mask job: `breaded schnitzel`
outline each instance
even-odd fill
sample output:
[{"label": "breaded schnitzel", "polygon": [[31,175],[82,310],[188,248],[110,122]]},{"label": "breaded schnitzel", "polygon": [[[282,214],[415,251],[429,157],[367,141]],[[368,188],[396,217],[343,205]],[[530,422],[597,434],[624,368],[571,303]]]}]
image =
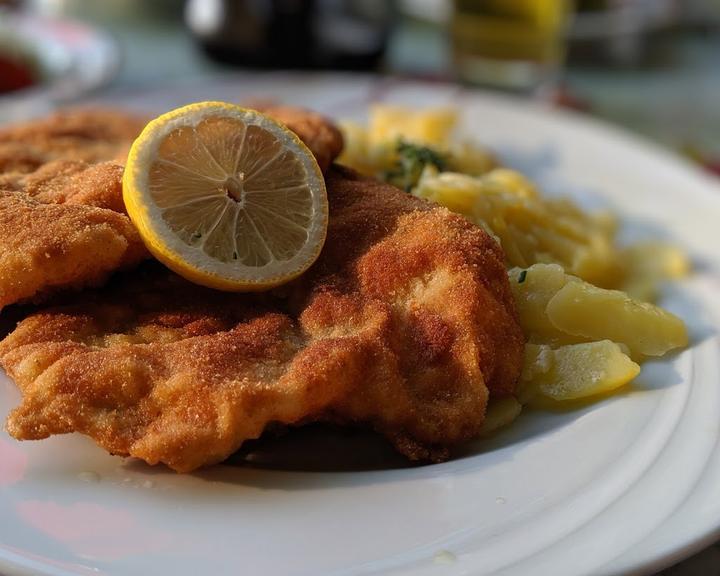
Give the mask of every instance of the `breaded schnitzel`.
[{"label": "breaded schnitzel", "polygon": [[[147,123],[148,118],[111,109],[71,109],[56,113],[44,118],[0,128],[0,174],[33,172],[47,163],[57,160],[68,160],[94,163],[112,160],[124,163],[131,144]],[[316,157],[322,170],[326,170],[334,159],[340,154],[343,145],[342,136],[338,128],[319,114],[299,108],[288,106],[262,105],[260,111],[284,124],[299,136]]]},{"label": "breaded schnitzel", "polygon": [[23,173],[31,172],[54,160],[71,160],[92,163],[111,160],[124,161],[131,144],[146,124],[147,118],[107,109],[80,109],[62,111],[37,120],[0,127],[0,173],[18,172]]},{"label": "breaded schnitzel", "polygon": [[141,118],[107,110],[89,110],[58,113],[43,119],[0,128],[0,308],[12,303],[41,297],[59,288],[77,288],[101,284],[114,271],[137,264],[148,255],[137,233],[124,211],[121,186],[122,165],[115,162],[93,163],[107,160],[124,158],[130,145],[146,122]]},{"label": "breaded schnitzel", "polygon": [[0,308],[12,303],[40,297],[57,288],[77,288],[102,283],[114,270],[135,265],[147,256],[144,246],[127,216],[112,210],[83,205],[55,204],[40,203],[20,194],[0,190]]},{"label": "breaded schnitzel", "polygon": [[[109,274],[119,269],[135,265],[148,256],[143,243],[126,214],[122,213],[121,182],[122,167],[112,163],[93,165],[60,161],[47,164],[23,178],[29,182],[18,189],[0,188],[0,308],[16,302],[38,298],[58,288],[75,288],[97,285],[105,280]],[[35,186],[42,179],[43,185]]]},{"label": "breaded schnitzel", "polygon": [[[60,112],[47,118],[0,129],[0,308],[16,302],[39,298],[55,290],[99,285],[115,270],[134,266],[148,256],[138,235],[126,214],[122,198],[123,162],[131,143],[145,125],[144,119],[110,110]],[[322,168],[326,169],[342,149],[342,136],[335,126],[315,113],[288,107],[270,107],[264,112],[284,122],[304,140],[317,158]]]},{"label": "breaded schnitzel", "polygon": [[0,345],[0,362],[23,392],[22,404],[10,413],[7,428],[17,439],[40,439],[56,433],[82,432],[112,453],[133,456],[152,464],[162,462],[182,473],[225,459],[248,439],[257,438],[270,423],[296,424],[319,420],[371,427],[385,435],[397,449],[412,459],[444,459],[450,446],[479,434],[489,395],[511,395],[519,376],[524,340],[517,320],[500,247],[484,231],[445,209],[410,196],[393,187],[336,167],[327,174],[330,219],[327,240],[318,261],[298,280],[265,294],[227,294],[193,285],[153,263],[94,293],[86,292],[72,304],[31,314]]},{"label": "breaded schnitzel", "polygon": [[272,104],[262,104],[258,102],[250,107],[257,110],[283,124],[297,135],[313,153],[322,171],[325,172],[342,151],[343,145],[343,137],[338,127],[319,114],[297,107]]},{"label": "breaded schnitzel", "polygon": [[89,164],[83,161],[65,160],[56,160],[44,164],[34,171],[29,173],[12,172],[0,175],[0,190],[19,193],[41,203],[48,204],[77,204],[109,209],[117,212],[126,213],[122,198],[122,184],[123,164],[112,161]]}]

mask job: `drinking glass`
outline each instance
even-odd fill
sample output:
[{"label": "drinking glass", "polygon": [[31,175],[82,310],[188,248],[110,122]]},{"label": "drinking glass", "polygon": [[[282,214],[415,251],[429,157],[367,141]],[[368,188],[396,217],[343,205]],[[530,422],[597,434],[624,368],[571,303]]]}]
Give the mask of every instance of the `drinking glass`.
[{"label": "drinking glass", "polygon": [[450,26],[455,71],[460,79],[469,83],[522,92],[534,92],[553,85],[557,80],[564,58],[564,32],[571,14],[571,0],[454,0],[453,13]]}]

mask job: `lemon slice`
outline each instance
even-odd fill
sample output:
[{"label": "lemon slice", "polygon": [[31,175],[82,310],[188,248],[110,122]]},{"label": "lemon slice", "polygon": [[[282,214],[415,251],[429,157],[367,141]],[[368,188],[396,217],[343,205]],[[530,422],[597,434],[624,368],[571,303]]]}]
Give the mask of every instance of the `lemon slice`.
[{"label": "lemon slice", "polygon": [[297,277],[316,260],[324,243],[328,219],[328,207],[324,179],[313,155],[294,133],[275,121],[257,112],[227,103],[205,102],[186,106],[164,114],[148,124],[131,148],[123,177],[123,197],[129,215],[151,253],[175,272],[196,283],[223,290],[246,291],[267,289]]}]

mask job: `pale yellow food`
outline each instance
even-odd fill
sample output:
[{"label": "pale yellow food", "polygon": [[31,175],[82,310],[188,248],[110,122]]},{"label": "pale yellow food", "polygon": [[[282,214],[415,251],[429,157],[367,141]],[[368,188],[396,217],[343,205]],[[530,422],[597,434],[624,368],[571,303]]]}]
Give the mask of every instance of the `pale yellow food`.
[{"label": "pale yellow food", "polygon": [[427,168],[412,193],[458,211],[475,223],[491,231],[501,243],[509,265],[524,267],[537,263],[557,263],[570,273],[591,282],[606,286],[616,285],[621,279],[622,272],[615,243],[615,228],[613,219],[604,213],[599,215],[585,213],[569,200],[543,197],[527,179],[519,173],[505,169],[495,169],[480,177],[450,172],[439,173],[431,168]]},{"label": "pale yellow food", "polygon": [[443,155],[451,169],[470,174],[483,174],[497,165],[496,160],[489,151],[470,142],[453,138],[454,130],[458,121],[457,111],[449,108],[439,108],[418,111],[407,107],[387,105],[376,105],[371,107],[367,126],[351,121],[344,121],[340,123],[345,143],[345,147],[337,162],[351,167],[367,175],[382,178],[384,173],[392,168],[397,159],[397,143],[401,141],[430,147]]},{"label": "pale yellow food", "polygon": [[621,289],[637,299],[651,302],[657,299],[659,285],[664,281],[682,278],[690,272],[690,263],[685,252],[678,247],[657,242],[644,242],[622,247],[616,243],[617,219],[608,212],[586,213],[570,200],[544,197],[532,183],[520,173],[504,168],[496,168],[479,177],[451,172],[440,172],[429,166],[412,192],[416,195],[434,201],[462,214],[478,225],[493,233],[504,248],[509,265],[524,267],[537,263],[557,263],[570,273],[599,286]]},{"label": "pale yellow food", "polygon": [[[373,176],[377,173],[388,168],[390,161],[386,158],[389,154],[388,150],[383,149],[381,154],[376,155],[383,158],[376,159],[368,143],[367,128],[359,123],[350,121],[341,121],[339,125],[342,132],[344,144],[343,150],[337,160],[341,164],[351,167],[366,176]],[[384,162],[383,169],[377,165],[380,161]]]},{"label": "pale yellow food", "polygon": [[420,144],[442,148],[446,147],[457,122],[457,114],[454,110],[446,108],[431,109],[420,113],[416,113],[406,107],[387,105],[374,105],[370,111],[368,131],[368,141],[371,146],[381,146],[389,142],[394,142],[400,138]]},{"label": "pale yellow food", "polygon": [[397,143],[399,139],[430,147],[446,156],[448,171],[442,172],[429,166],[412,193],[436,202],[462,214],[494,234],[502,244],[510,265],[525,267],[537,263],[559,263],[570,273],[599,286],[621,289],[639,300],[654,301],[657,297],[659,283],[685,276],[690,268],[687,256],[678,248],[653,241],[622,248],[616,242],[617,219],[609,212],[588,213],[569,200],[544,197],[528,179],[514,170],[499,168],[492,154],[476,144],[454,138],[454,130],[458,124],[456,112],[445,108],[418,110],[405,107],[380,105],[372,108],[367,127],[352,121],[344,123],[345,150],[339,161],[366,174],[384,177],[395,165],[397,158]]},{"label": "pale yellow food", "polygon": [[522,404],[513,396],[507,396],[502,398],[491,401],[488,405],[480,435],[483,436],[489,435],[511,424],[520,414],[522,410]]},{"label": "pale yellow food", "polygon": [[628,246],[621,251],[622,257],[627,263],[627,267],[639,276],[647,276],[664,279],[677,279],[686,276],[690,271],[690,264],[684,251],[677,247],[666,243],[645,241]]},{"label": "pale yellow food", "polygon": [[[508,272],[522,328],[530,341],[526,346],[521,386],[518,395],[519,402],[526,405],[539,397],[559,401],[577,400],[608,393],[627,384],[636,377],[640,369],[614,340],[635,347],[654,342],[669,349],[676,340],[667,335],[676,327],[675,318],[658,327],[669,314],[654,306],[630,300],[623,293],[597,288],[567,273],[558,264],[537,264],[527,269],[514,268]],[[648,325],[647,318],[615,316],[616,312],[607,309],[607,302],[613,302],[616,294],[622,294],[630,303],[630,307],[656,311]],[[571,314],[576,325],[588,330],[582,335],[565,330],[551,319],[547,309],[551,303],[564,314],[575,304]],[[573,295],[596,294],[596,302],[587,301],[573,302]],[[607,318],[609,326],[602,325],[602,318]],[[632,326],[627,333],[623,331],[628,325]]]},{"label": "pale yellow food", "polygon": [[528,404],[538,395],[537,383],[546,376],[554,365],[554,356],[553,349],[548,344],[542,344],[526,343],[524,350],[524,359],[520,382],[517,397],[522,406]]},{"label": "pale yellow food", "polygon": [[[676,247],[651,241],[622,248],[617,241],[618,220],[611,212],[589,213],[568,199],[545,196],[531,181],[517,171],[495,166],[491,155],[477,146],[465,143],[468,152],[459,155],[452,134],[459,120],[445,110],[414,111],[406,108],[381,107],[372,111],[368,128],[353,123],[345,130],[346,152],[341,160],[368,173],[391,178],[387,170],[398,166],[396,145],[399,138],[426,146],[439,153],[446,153],[447,163],[426,162],[411,193],[456,211],[493,235],[503,248],[521,325],[528,341],[526,345],[522,387],[516,396],[523,405],[534,396],[561,402],[604,394],[631,381],[640,370],[630,357],[638,361],[648,356],[659,356],[688,345],[687,329],[681,319],[656,306],[644,303],[656,300],[660,283],[684,277],[691,269],[686,254]],[[499,414],[508,407],[498,406]]]},{"label": "pale yellow food", "polygon": [[562,267],[556,264],[536,264],[527,269],[514,268],[509,271],[510,283],[516,304],[521,325],[526,336],[530,342],[557,343],[569,343],[577,340],[557,328],[549,319],[546,310],[548,304],[561,288],[571,281],[578,281],[577,278],[566,274]]},{"label": "pale yellow food", "polygon": [[634,300],[621,291],[602,289],[583,282],[568,282],[552,298],[547,304],[546,311],[548,319],[557,329],[566,334],[589,340],[596,340],[606,338],[627,345],[633,357],[652,356],[661,356],[671,350],[687,346],[688,342],[687,328],[682,320],[673,314],[655,305]]},{"label": "pale yellow food", "polygon": [[645,241],[628,246],[621,250],[620,255],[625,271],[622,289],[634,298],[645,301],[652,302],[656,300],[658,295],[658,287],[663,281],[680,279],[688,275],[691,267],[687,254],[678,247],[666,243]]},{"label": "pale yellow food", "polygon": [[217,289],[240,291],[269,289],[297,277],[317,259],[325,239],[328,219],[328,204],[323,176],[312,153],[292,131],[268,117],[235,105],[216,102],[203,102],[174,110],[150,122],[131,148],[123,180],[123,196],[129,215],[149,250],[168,267],[194,282]]},{"label": "pale yellow food", "polygon": [[537,264],[526,269],[515,268],[508,271],[521,325],[529,341],[526,345],[521,388],[518,395],[520,403],[529,403],[537,395],[557,401],[575,400],[608,393],[626,384],[636,377],[640,369],[630,356],[639,361],[646,356],[661,356],[672,350],[686,346],[688,342],[687,330],[681,319],[654,305],[634,300],[623,292],[599,288],[565,273],[558,264]]},{"label": "pale yellow food", "polygon": [[[629,383],[640,373],[640,366],[634,362],[624,353],[619,345],[608,340],[568,345],[553,349],[546,347],[537,347],[536,362],[525,367],[525,375],[532,374],[526,386],[526,402],[532,402],[534,393],[556,401],[569,401],[582,399],[611,392]],[[527,393],[529,387],[532,393]]]},{"label": "pale yellow food", "polygon": [[688,335],[684,322],[673,314],[657,306],[633,299],[621,291],[599,288],[566,273],[557,265],[536,264],[526,269],[514,268],[508,272],[521,324],[526,335],[531,343],[562,344],[608,339],[626,345],[634,357],[659,356],[688,344]]}]

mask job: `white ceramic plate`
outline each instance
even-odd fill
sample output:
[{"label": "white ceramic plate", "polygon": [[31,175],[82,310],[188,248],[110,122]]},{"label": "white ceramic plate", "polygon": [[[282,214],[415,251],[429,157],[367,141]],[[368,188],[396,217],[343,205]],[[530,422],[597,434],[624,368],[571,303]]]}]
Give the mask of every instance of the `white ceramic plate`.
[{"label": "white ceramic plate", "polygon": [[[720,255],[719,251],[720,189],[709,179],[671,155],[616,130],[576,116],[446,86],[401,83],[370,78],[266,74],[192,83],[141,95],[120,93],[107,101],[156,112],[194,100],[268,96],[313,107],[332,115],[363,117],[367,103],[378,98],[411,105],[452,104],[461,108],[465,132],[496,149],[506,162],[526,171],[548,190],[578,195],[584,202],[609,205],[621,212],[632,235],[670,238],[689,249],[697,265],[697,275],[668,292],[663,304],[686,318],[692,330],[693,347],[668,361],[647,363],[633,391],[571,413],[525,413],[518,422],[492,440],[470,445],[462,457],[443,464],[409,468],[362,451],[365,440],[355,438],[292,437],[274,454],[257,454],[254,466],[224,465],[186,477],[109,456],[83,438],[74,436],[21,444],[0,435],[0,571],[4,574],[146,574],[361,575],[369,574],[458,575],[462,574],[553,575],[650,573],[708,544],[720,527],[720,349],[715,327],[720,310]],[[5,379],[0,387],[0,417],[19,399],[13,385]],[[317,441],[325,447],[312,456],[303,450]]]},{"label": "white ceramic plate", "polygon": [[44,17],[21,13],[1,13],[0,18],[0,48],[4,45],[14,46],[36,62],[41,74],[41,81],[37,86],[0,95],[0,121],[39,115],[47,112],[53,104],[69,100],[97,88],[111,80],[119,69],[120,55],[115,42],[107,33],[83,23],[70,20]]}]

